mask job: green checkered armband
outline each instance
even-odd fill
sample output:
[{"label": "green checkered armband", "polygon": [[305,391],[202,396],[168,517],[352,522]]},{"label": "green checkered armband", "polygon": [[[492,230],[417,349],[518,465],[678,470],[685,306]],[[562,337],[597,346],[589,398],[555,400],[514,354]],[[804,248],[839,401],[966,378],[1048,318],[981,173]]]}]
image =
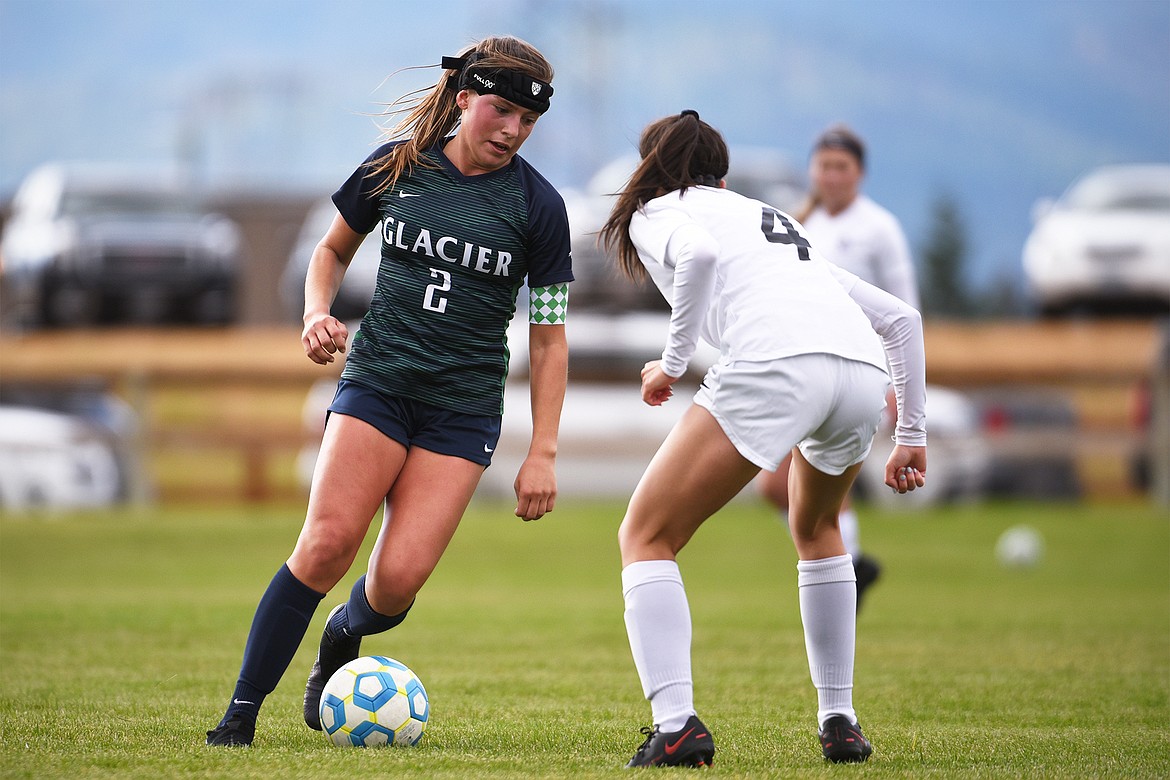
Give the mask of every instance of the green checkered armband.
[{"label": "green checkered armband", "polygon": [[530,297],[529,322],[533,324],[564,324],[567,318],[568,300],[568,283],[563,283],[542,287],[530,288]]}]

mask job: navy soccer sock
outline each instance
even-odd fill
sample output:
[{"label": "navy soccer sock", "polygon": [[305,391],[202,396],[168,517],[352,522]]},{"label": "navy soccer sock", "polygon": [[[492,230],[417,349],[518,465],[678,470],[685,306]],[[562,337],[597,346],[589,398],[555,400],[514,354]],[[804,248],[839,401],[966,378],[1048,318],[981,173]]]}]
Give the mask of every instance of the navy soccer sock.
[{"label": "navy soccer sock", "polygon": [[351,590],[350,597],[343,609],[336,611],[327,628],[334,637],[344,636],[359,637],[384,632],[400,624],[405,618],[413,603],[397,615],[389,616],[376,612],[370,605],[365,593],[366,575],[363,574],[356,582]]},{"label": "navy soccer sock", "polygon": [[273,578],[257,607],[246,644],[240,673],[231,701],[220,726],[234,715],[243,716],[254,722],[265,697],[274,689],[291,661],[306,631],[315,609],[324,596],[300,582],[284,564]]}]

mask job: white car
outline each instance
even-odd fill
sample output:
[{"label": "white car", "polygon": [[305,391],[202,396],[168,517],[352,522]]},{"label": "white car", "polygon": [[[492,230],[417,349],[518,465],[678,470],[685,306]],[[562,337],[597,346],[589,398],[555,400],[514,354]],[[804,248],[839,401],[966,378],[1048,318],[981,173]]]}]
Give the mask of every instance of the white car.
[{"label": "white car", "polygon": [[49,410],[18,406],[0,405],[0,508],[7,510],[85,509],[112,505],[123,498],[125,480],[116,447],[105,433],[82,418]]},{"label": "white car", "polygon": [[1023,255],[1024,270],[1042,314],[1079,313],[1170,314],[1170,164],[1107,166],[1093,171],[1074,184],[1056,203],[1041,200],[1034,209],[1036,224],[1025,245]]}]

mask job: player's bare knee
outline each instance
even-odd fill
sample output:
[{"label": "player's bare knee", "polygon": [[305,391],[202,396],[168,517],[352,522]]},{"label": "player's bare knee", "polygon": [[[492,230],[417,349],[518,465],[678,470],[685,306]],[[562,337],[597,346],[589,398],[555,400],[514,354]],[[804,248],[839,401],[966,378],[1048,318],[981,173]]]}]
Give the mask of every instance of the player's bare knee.
[{"label": "player's bare knee", "polygon": [[808,516],[790,512],[789,519],[789,526],[792,538],[798,543],[816,543],[828,537],[839,536],[838,522],[836,513]]},{"label": "player's bare knee", "polygon": [[367,574],[367,597],[372,608],[377,612],[384,615],[398,615],[411,605],[425,581],[426,577],[407,573],[398,573],[392,576],[383,576],[372,578]]},{"label": "player's bare knee", "polygon": [[292,555],[298,575],[307,582],[327,590],[339,581],[353,563],[360,545],[360,539],[356,544],[344,535],[330,532],[318,532],[300,537]]},{"label": "player's bare knee", "polygon": [[655,546],[660,540],[660,534],[655,532],[658,527],[645,522],[635,521],[628,514],[619,527],[618,534],[619,547],[624,557],[628,555],[635,555],[646,552],[650,548]]}]

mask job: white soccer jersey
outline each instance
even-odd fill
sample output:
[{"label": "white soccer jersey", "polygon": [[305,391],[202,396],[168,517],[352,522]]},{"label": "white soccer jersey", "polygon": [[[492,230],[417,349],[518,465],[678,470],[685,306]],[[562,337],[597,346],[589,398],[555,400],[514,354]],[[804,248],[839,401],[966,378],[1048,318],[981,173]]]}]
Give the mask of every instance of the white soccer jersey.
[{"label": "white soccer jersey", "polygon": [[888,211],[861,193],[846,209],[832,216],[822,207],[815,208],[802,223],[811,241],[829,261],[868,282],[898,297],[915,308],[920,308],[916,277],[907,240],[897,219]]},{"label": "white soccer jersey", "polygon": [[918,321],[918,313],[901,301],[828,262],[810,244],[799,225],[786,214],[766,204],[725,189],[692,186],[683,195],[676,191],[650,201],[631,218],[630,236],[646,269],[672,308],[670,332],[661,367],[670,376],[680,376],[692,356],[698,335],[720,349],[722,360],[755,362],[813,353],[828,353],[887,369],[887,356],[899,403],[898,441],[907,444],[924,443],[925,369],[920,331],[910,326]]}]

